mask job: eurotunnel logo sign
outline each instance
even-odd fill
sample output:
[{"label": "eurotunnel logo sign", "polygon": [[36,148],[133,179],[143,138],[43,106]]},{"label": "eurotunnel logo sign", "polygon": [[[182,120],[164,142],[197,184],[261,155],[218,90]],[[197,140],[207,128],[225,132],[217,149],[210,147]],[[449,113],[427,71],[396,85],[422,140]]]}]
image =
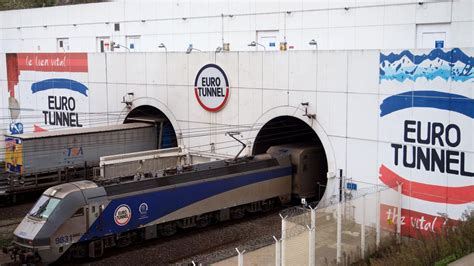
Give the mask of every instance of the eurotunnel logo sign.
[{"label": "eurotunnel logo sign", "polygon": [[[393,188],[398,184],[403,184],[402,194],[417,202],[417,206],[411,208],[412,213],[417,210],[433,214],[438,213],[440,203],[462,206],[466,206],[474,201],[472,178],[474,177],[472,141],[472,124],[474,117],[474,99],[470,98],[472,85],[474,81],[473,57],[464,53],[460,48],[446,51],[437,48],[426,54],[413,53],[408,51],[380,55],[380,80],[381,88],[394,90],[400,88],[396,93],[387,97],[380,103],[380,132],[387,144],[380,148],[384,150],[380,172],[380,181]],[[456,219],[462,216],[452,207],[448,216]]]},{"label": "eurotunnel logo sign", "polygon": [[[87,112],[89,107],[88,100],[88,86],[82,82],[87,81],[88,73],[88,53],[11,53],[6,55],[9,102],[9,110],[34,110],[42,113],[35,115],[29,115],[25,117],[39,117],[29,119],[19,115],[19,111],[11,115],[11,123],[17,126],[9,128],[12,134],[22,133],[23,129],[19,130],[18,125],[22,124],[30,126],[23,131],[28,132],[46,131],[48,127],[83,127],[83,113]],[[36,77],[32,83],[30,77]],[[28,121],[18,121],[23,119],[28,119]]]},{"label": "eurotunnel logo sign", "polygon": [[206,110],[210,112],[216,112],[222,109],[225,105],[228,99],[230,91],[229,87],[229,83],[226,75],[222,68],[217,65],[213,64],[207,64],[201,68],[197,74],[194,85],[195,89],[195,95],[197,100],[202,107]]},{"label": "eurotunnel logo sign", "polygon": [[131,219],[132,214],[129,206],[125,204],[121,204],[123,205],[118,206],[115,211],[114,214],[114,219],[115,223],[119,226],[125,226]]}]

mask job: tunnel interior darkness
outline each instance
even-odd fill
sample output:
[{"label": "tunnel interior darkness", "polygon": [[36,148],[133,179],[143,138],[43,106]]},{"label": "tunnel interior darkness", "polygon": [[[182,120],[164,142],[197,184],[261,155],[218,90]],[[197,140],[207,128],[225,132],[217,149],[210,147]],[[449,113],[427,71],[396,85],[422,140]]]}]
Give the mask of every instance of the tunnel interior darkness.
[{"label": "tunnel interior darkness", "polygon": [[160,138],[160,127],[162,122],[161,142],[158,148],[169,148],[177,146],[177,139],[175,131],[173,126],[165,114],[155,107],[147,105],[143,105],[135,108],[131,110],[125,119],[123,123],[141,122],[145,122],[152,123],[156,124],[158,128],[157,135],[158,141]]},{"label": "tunnel interior darkness", "polygon": [[[295,117],[289,116],[281,116],[273,119],[266,123],[260,130],[255,140],[252,153],[255,155],[264,153],[272,146],[297,143],[302,143],[321,148],[322,152],[324,148],[319,138],[313,129],[303,121]],[[316,164],[321,165],[317,168],[314,180],[317,184],[316,189],[317,189],[316,193],[318,200],[323,196],[327,181],[327,160],[326,153],[323,151],[323,159],[324,163],[313,162]]]}]

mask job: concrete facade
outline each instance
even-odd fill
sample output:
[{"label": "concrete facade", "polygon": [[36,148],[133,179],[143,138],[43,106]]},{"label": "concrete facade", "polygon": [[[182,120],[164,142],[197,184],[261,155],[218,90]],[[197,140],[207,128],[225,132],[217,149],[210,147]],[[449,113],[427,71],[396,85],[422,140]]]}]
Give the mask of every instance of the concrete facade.
[{"label": "concrete facade", "polygon": [[[473,33],[474,23],[474,3],[469,0],[444,1],[386,0],[359,0],[337,1],[328,0],[270,1],[245,0],[237,1],[192,1],[188,0],[152,1],[148,0],[132,1],[125,0],[95,4],[78,5],[0,12],[0,52],[100,52],[100,40],[106,44],[112,41],[127,47],[130,51],[141,52],[164,51],[157,46],[163,42],[169,51],[185,51],[191,43],[194,48],[205,51],[215,51],[218,46],[229,43],[230,51],[244,51],[263,50],[261,46],[249,47],[249,43],[256,41],[265,46],[267,50],[278,50],[280,42],[287,42],[288,49],[301,50],[317,48],[307,43],[314,38],[321,50],[350,49],[386,49],[435,48],[435,40],[444,40],[444,47],[474,47]],[[126,48],[120,47],[114,52],[128,52]],[[61,39],[64,43],[63,47],[58,46]],[[105,52],[110,48],[106,45]]]},{"label": "concrete facade", "polygon": [[[473,16],[473,1],[402,2],[404,3],[352,1],[337,5],[333,1],[305,2],[281,2],[277,5],[266,2],[204,2],[207,9],[187,1],[159,3],[126,1],[99,4],[1,12],[0,94],[3,132],[51,130],[66,127],[45,116],[50,113],[75,113],[83,126],[122,123],[132,108],[148,105],[155,107],[167,116],[176,131],[179,143],[195,151],[236,154],[241,147],[224,134],[229,131],[240,131],[250,150],[260,129],[275,117],[290,116],[302,121],[312,128],[322,142],[328,162],[328,186],[325,198],[337,197],[338,183],[335,178],[340,170],[362,188],[374,183],[392,186],[402,182],[404,195],[402,215],[406,217],[403,231],[418,227],[427,231],[441,227],[444,215],[459,220],[465,211],[473,208],[474,123]],[[208,64],[218,65],[226,75],[229,85],[228,100],[219,112],[210,112],[199,103],[195,84],[199,71]],[[123,53],[123,47],[113,52],[97,53],[97,37],[106,36],[119,43],[125,43],[128,35],[141,36],[137,52]],[[270,40],[267,51],[251,51],[259,48],[246,46],[249,42],[258,38]],[[271,51],[273,39],[277,47],[285,38],[289,46],[295,46],[288,51]],[[57,38],[69,38],[69,50],[57,51]],[[226,42],[230,43],[231,51],[216,53],[215,48],[222,44],[222,31]],[[258,33],[273,29],[279,30],[276,39]],[[183,53],[191,42],[195,48],[209,51]],[[381,219],[394,208],[385,204],[380,215]],[[307,43],[311,39],[317,40],[319,50]],[[120,23],[120,33],[113,31],[115,21]],[[167,52],[157,47],[160,42],[167,44]],[[308,103],[307,112],[315,117],[305,116],[304,102]],[[89,15],[81,19],[76,13]],[[445,48],[436,50],[435,44]],[[131,103],[131,109],[123,101]]]}]

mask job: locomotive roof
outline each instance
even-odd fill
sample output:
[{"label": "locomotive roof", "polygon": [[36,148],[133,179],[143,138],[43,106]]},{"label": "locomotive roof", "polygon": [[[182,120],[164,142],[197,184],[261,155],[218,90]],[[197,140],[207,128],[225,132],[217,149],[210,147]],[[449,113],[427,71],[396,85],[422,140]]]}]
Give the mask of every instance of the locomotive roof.
[{"label": "locomotive roof", "polygon": [[133,129],[149,127],[154,125],[148,123],[129,123],[123,124],[112,125],[93,127],[83,128],[65,129],[40,132],[22,134],[12,135],[5,135],[6,137],[19,138],[24,140],[26,139],[30,139],[45,138],[62,136],[77,135],[96,133],[114,131]]},{"label": "locomotive roof", "polygon": [[95,183],[87,180],[83,180],[81,181],[71,182],[58,185],[48,188],[42,195],[53,196],[57,198],[63,198],[70,193],[75,191],[79,191],[85,189],[96,188],[97,186]]},{"label": "locomotive roof", "polygon": [[211,178],[215,178],[230,175],[272,167],[279,166],[278,160],[272,157],[271,159],[259,160],[252,159],[249,161],[237,163],[231,163],[224,161],[218,161],[194,165],[193,168],[187,171],[173,175],[154,178],[149,178],[139,181],[134,181],[123,183],[103,186],[107,192],[107,195],[111,196],[140,191],[161,187],[175,185],[183,183],[198,181]]}]

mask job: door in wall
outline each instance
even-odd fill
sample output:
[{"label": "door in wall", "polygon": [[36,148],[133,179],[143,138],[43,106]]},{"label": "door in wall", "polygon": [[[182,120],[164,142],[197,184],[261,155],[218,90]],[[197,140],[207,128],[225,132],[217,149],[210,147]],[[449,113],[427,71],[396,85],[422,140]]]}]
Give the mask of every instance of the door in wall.
[{"label": "door in wall", "polygon": [[109,52],[111,48],[110,47],[110,37],[97,37],[96,51],[99,52]]},{"label": "door in wall", "polygon": [[[262,45],[265,46],[266,51],[277,50],[279,50],[279,46],[278,37],[279,31],[277,30],[270,30],[266,31],[257,31],[257,42]],[[255,50],[264,50],[262,46],[257,45]]]}]

